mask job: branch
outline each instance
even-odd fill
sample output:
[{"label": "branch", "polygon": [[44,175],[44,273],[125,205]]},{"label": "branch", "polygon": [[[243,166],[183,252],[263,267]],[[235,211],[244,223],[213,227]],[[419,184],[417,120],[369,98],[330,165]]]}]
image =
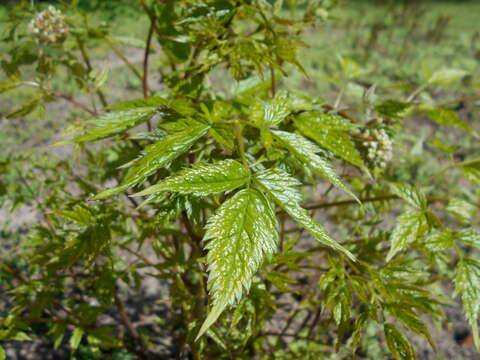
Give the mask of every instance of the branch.
[{"label": "branch", "polygon": [[[359,203],[356,200],[352,199],[350,200],[344,200],[333,202],[329,202],[331,203],[320,201],[322,202],[316,202],[305,204],[303,207],[308,210],[333,207],[340,206],[345,206],[357,204]],[[383,195],[375,197],[363,198],[359,199],[361,203],[362,203],[393,200],[400,199],[397,195],[391,194],[386,194],[388,195]],[[427,201],[430,203],[438,202],[443,203],[448,203],[449,200],[445,198],[433,197],[427,197]]]}]

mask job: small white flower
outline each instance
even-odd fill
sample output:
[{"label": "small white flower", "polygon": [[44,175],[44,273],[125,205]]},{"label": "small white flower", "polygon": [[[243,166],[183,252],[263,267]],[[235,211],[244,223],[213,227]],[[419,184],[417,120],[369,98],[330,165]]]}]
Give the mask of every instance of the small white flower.
[{"label": "small white flower", "polygon": [[66,17],[61,12],[51,5],[47,9],[37,14],[31,21],[28,26],[29,31],[41,42],[46,43],[56,43],[64,40],[69,30],[68,24],[66,22]]}]

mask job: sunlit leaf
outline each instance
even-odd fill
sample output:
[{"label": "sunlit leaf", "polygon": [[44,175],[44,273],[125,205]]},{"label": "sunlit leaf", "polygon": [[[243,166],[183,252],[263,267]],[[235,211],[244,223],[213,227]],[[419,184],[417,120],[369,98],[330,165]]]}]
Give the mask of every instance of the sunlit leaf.
[{"label": "sunlit leaf", "polygon": [[322,151],[316,145],[300,135],[293,133],[282,131],[272,131],[275,137],[280,143],[284,147],[299,161],[307,166],[318,174],[326,178],[327,180],[353,197],[358,200],[354,194],[343,184],[332,166],[328,161],[317,154]]},{"label": "sunlit leaf", "polygon": [[472,259],[463,258],[457,266],[455,281],[455,295],[460,294],[462,299],[465,315],[472,328],[472,332],[477,349],[480,349],[480,344],[478,324],[478,318],[480,310],[480,262]]},{"label": "sunlit leaf", "polygon": [[130,169],[127,175],[120,186],[105,191],[95,196],[95,199],[100,199],[108,197],[125,190],[143,181],[149,176],[159,169],[163,167],[179,156],[186,152],[198,139],[207,133],[209,126],[202,123],[191,121],[191,128],[168,135],[162,140],[149,146],[145,149],[142,157],[133,162],[133,166]]},{"label": "sunlit leaf", "polygon": [[448,126],[460,129],[470,133],[474,131],[473,130],[470,125],[459,117],[456,111],[447,109],[439,108],[434,108],[427,111],[428,117],[435,122],[440,125]]},{"label": "sunlit leaf", "polygon": [[405,249],[411,244],[416,241],[419,236],[425,231],[426,225],[426,219],[424,213],[419,211],[408,211],[397,218],[397,223],[390,237],[391,247],[386,259],[388,263],[396,254]]},{"label": "sunlit leaf", "polygon": [[247,189],[241,191],[225,202],[209,220],[206,229],[204,240],[206,244],[205,249],[208,250],[207,260],[209,271],[208,287],[213,298],[213,306],[210,311],[198,334],[197,339],[215,322],[226,307],[240,299],[244,291],[248,291],[253,277],[267,257],[271,256],[277,249],[278,239],[277,222],[273,208],[269,201],[256,189]]},{"label": "sunlit leaf", "polygon": [[349,134],[345,131],[353,128],[354,126],[349,124],[342,118],[336,115],[317,113],[306,113],[295,118],[295,124],[301,133],[313,140],[322,147],[332,152],[341,158],[360,168],[367,169],[360,154],[356,148]]},{"label": "sunlit leaf", "polygon": [[192,194],[201,196],[231,191],[245,184],[250,179],[250,170],[237,161],[229,159],[211,164],[204,163],[196,164],[192,168],[184,169],[176,175],[165,180],[135,195],[142,196],[154,194],[164,191],[178,192],[184,194]]},{"label": "sunlit leaf", "polygon": [[478,213],[478,209],[474,205],[469,202],[462,199],[456,198],[452,198],[447,206],[445,210],[454,216],[461,222],[464,224],[469,224],[474,214]]},{"label": "sunlit leaf", "polygon": [[74,330],[70,339],[70,346],[73,351],[77,350],[79,346],[81,341],[84,334],[84,330],[78,327],[77,326]]},{"label": "sunlit leaf", "polygon": [[151,107],[145,108],[138,108],[127,110],[122,110],[113,112],[109,112],[101,116],[89,121],[94,127],[88,130],[87,133],[76,138],[73,141],[77,143],[95,141],[119,134],[127,130],[151,119],[157,110]]},{"label": "sunlit leaf", "polygon": [[384,331],[387,344],[389,349],[396,360],[416,360],[417,358],[413,348],[409,341],[403,333],[394,325],[390,323],[384,323]]},{"label": "sunlit leaf", "polygon": [[427,200],[425,195],[412,185],[404,183],[392,183],[392,189],[395,194],[417,209],[426,209],[427,205]]},{"label": "sunlit leaf", "polygon": [[312,219],[307,210],[301,207],[302,196],[299,189],[300,184],[297,180],[281,170],[277,169],[271,169],[255,175],[255,179],[259,186],[272,197],[272,199],[300,225],[307,230],[321,243],[343,253],[354,260],[354,256],[342,246],[330,238],[323,226]]},{"label": "sunlit leaf", "polygon": [[456,235],[458,240],[462,241],[464,243],[469,246],[475,247],[480,250],[480,231],[475,230],[470,228],[471,229],[466,229],[459,231]]}]

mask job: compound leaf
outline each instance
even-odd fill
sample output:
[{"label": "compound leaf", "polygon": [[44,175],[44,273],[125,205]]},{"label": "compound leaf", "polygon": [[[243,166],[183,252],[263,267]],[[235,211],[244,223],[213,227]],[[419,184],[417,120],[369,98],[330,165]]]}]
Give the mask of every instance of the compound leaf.
[{"label": "compound leaf", "polygon": [[209,271],[208,287],[213,297],[213,306],[199,332],[197,339],[215,322],[226,307],[241,298],[243,291],[249,289],[252,279],[266,258],[272,256],[276,250],[278,242],[277,223],[274,210],[271,204],[262,193],[254,189],[246,189],[239,192],[220,206],[215,215],[210,218],[207,225],[204,239],[207,243],[205,247],[208,251],[207,260]]}]

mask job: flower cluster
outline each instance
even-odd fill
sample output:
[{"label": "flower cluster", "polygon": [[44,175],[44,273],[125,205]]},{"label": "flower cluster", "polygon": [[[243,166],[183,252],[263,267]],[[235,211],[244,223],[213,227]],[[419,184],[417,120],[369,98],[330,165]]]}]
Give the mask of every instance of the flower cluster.
[{"label": "flower cluster", "polygon": [[389,136],[384,129],[367,129],[361,134],[364,139],[362,144],[366,151],[366,156],[368,161],[375,167],[383,169],[392,158],[393,154],[392,142]]},{"label": "flower cluster", "polygon": [[69,27],[66,21],[66,16],[61,11],[50,5],[47,9],[38,13],[31,21],[29,25],[29,30],[40,42],[53,44],[64,40],[69,30]]}]

